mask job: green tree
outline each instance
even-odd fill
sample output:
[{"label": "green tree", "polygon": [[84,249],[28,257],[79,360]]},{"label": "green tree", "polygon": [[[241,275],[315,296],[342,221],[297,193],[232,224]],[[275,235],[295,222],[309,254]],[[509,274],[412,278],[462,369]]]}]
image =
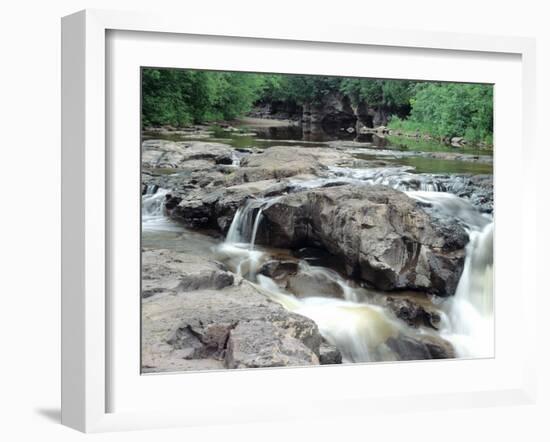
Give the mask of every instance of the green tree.
[{"label": "green tree", "polygon": [[462,136],[472,141],[481,141],[492,137],[493,125],[493,89],[491,85],[447,83],[425,83],[419,87],[411,101],[412,109],[409,119],[413,122],[420,123],[433,135],[444,137]]},{"label": "green tree", "polygon": [[249,111],[260,96],[264,83],[263,77],[257,74],[169,69],[144,69],[142,73],[142,120],[144,125],[168,125],[181,126],[218,119],[231,119],[244,114]]}]

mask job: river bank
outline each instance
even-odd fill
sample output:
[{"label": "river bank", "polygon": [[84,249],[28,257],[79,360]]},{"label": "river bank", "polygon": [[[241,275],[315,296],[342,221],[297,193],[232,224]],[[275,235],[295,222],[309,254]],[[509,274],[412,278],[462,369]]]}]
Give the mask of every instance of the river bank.
[{"label": "river bank", "polygon": [[[491,354],[492,290],[488,282],[492,273],[492,156],[468,152],[406,150],[371,139],[327,136],[313,140],[289,125],[249,122],[241,126],[197,126],[179,130],[146,131],[143,136],[142,153],[143,342],[143,370],[148,372],[276,366],[482,356]],[[430,174],[414,166],[411,160],[432,164]]]}]

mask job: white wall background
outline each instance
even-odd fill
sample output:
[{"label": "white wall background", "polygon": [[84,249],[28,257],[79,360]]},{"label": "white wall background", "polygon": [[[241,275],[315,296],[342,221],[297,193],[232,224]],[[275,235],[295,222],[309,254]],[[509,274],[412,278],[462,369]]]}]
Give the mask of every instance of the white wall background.
[{"label": "white wall background", "polygon": [[[59,425],[60,283],[60,17],[83,8],[104,8],[128,10],[169,10],[181,15],[182,22],[193,19],[194,14],[221,16],[227,20],[292,21],[313,21],[326,27],[338,22],[365,26],[528,36],[536,37],[538,46],[538,141],[541,152],[549,149],[546,134],[549,120],[550,44],[549,15],[544,1],[526,0],[520,2],[464,0],[454,2],[414,0],[328,2],[297,0],[278,0],[271,2],[236,0],[228,1],[108,0],[5,0],[0,11],[1,58],[0,79],[1,212],[0,320],[0,439],[5,441],[36,440],[79,441],[89,437],[99,441],[200,440],[253,441],[308,440],[425,440],[465,441],[469,440],[528,441],[550,440],[550,430],[547,426],[550,410],[548,326],[544,326],[546,312],[550,311],[547,289],[540,284],[542,305],[533,310],[533,317],[538,315],[540,336],[540,399],[536,406],[510,407],[446,412],[382,415],[362,421],[343,420],[222,427],[204,429],[166,430],[85,436]],[[547,263],[548,238],[542,233],[548,210],[544,206],[539,213],[540,242],[537,257],[533,257],[533,277],[537,267],[542,275]],[[544,195],[548,189],[548,154],[541,157],[539,173],[527,183]]]}]

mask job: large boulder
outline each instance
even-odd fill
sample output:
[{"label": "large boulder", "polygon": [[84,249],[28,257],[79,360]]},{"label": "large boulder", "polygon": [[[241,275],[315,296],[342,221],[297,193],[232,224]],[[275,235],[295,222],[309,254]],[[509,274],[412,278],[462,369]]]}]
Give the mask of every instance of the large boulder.
[{"label": "large boulder", "polygon": [[297,248],[309,246],[321,247],[344,260],[347,275],[359,278],[375,288],[386,290],[396,290],[409,289],[426,291],[443,296],[454,295],[464,264],[464,248],[468,240],[466,232],[456,224],[444,223],[433,217],[404,193],[385,186],[345,185],[306,191],[281,197],[277,202],[264,210],[263,234],[260,238],[264,243],[279,247]]}]

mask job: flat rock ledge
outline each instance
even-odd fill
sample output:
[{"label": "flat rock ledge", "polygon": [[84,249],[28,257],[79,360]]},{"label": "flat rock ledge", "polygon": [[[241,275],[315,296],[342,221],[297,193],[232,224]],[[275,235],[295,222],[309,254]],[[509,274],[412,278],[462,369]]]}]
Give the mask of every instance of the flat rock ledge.
[{"label": "flat rock ledge", "polygon": [[166,140],[145,140],[142,144],[142,167],[147,168],[172,169],[185,168],[190,161],[211,161],[218,164],[225,162],[231,163],[231,158],[233,150],[230,146],[220,143],[201,141],[178,141],[178,142]]},{"label": "flat rock ledge", "polygon": [[253,285],[240,278],[229,279],[228,273],[217,263],[201,258],[165,250],[143,250],[143,259],[148,290],[154,294],[142,298],[142,372],[185,371],[196,370],[318,365],[322,363],[339,363],[338,350],[325,346],[316,324],[310,319],[288,311],[281,305],[271,300]]},{"label": "flat rock ledge", "polygon": [[164,294],[174,295],[178,293],[203,289],[220,289],[234,284],[234,275],[225,268],[222,264],[215,261],[210,261],[196,256],[178,253],[170,250],[157,249],[153,250],[143,250],[142,257],[142,297],[147,298],[155,295]]}]

